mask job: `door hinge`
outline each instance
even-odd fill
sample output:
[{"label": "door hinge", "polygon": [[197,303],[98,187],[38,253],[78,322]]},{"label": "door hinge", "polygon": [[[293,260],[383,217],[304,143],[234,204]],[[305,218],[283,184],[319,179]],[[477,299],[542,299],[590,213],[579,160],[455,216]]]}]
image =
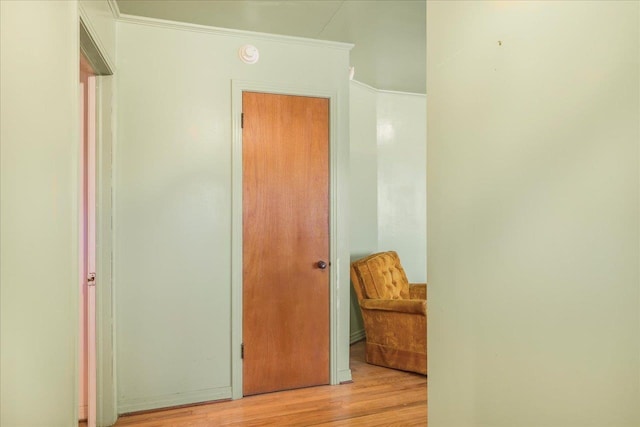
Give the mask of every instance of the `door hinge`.
[{"label": "door hinge", "polygon": [[87,278],[87,282],[88,286],[95,286],[95,284],[96,274],[92,272],[91,274],[90,272]]},{"label": "door hinge", "polygon": [[242,342],[241,347],[241,359],[244,359],[244,345]]},{"label": "door hinge", "polygon": [[244,113],[241,113],[241,128],[245,127],[244,126]]}]

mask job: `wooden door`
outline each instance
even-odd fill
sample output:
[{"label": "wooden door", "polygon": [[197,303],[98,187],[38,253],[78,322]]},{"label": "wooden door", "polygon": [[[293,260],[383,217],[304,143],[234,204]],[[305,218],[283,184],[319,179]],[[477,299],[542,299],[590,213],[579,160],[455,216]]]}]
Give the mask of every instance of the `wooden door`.
[{"label": "wooden door", "polygon": [[325,384],[329,383],[329,115],[329,99],[244,92],[243,99],[243,394],[248,395]]}]

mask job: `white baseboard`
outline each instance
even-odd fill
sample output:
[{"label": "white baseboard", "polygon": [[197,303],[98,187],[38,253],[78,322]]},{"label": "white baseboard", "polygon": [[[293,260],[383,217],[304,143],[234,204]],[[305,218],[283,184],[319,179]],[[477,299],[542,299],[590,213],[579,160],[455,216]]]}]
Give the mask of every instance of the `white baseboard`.
[{"label": "white baseboard", "polygon": [[343,370],[339,370],[338,373],[338,384],[344,383],[347,382],[351,382],[352,380],[351,370],[350,369],[347,369]]},{"label": "white baseboard", "polygon": [[191,404],[226,399],[231,399],[231,387],[220,387],[184,393],[178,393],[166,395],[154,396],[139,398],[126,399],[118,402],[118,414],[125,414],[133,412]]},{"label": "white baseboard", "polygon": [[365,333],[364,329],[360,329],[362,330],[355,331],[350,334],[350,344],[352,344],[365,338]]}]

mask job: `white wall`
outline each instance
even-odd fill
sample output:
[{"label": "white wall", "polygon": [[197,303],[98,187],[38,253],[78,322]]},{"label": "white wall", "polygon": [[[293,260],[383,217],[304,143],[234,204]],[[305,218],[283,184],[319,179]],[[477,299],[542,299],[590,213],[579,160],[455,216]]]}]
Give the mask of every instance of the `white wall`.
[{"label": "white wall", "polygon": [[[356,81],[351,81],[350,86],[350,249],[352,261],[378,251],[395,250],[399,253],[410,282],[426,282],[426,126],[425,122],[426,100],[425,95],[396,92],[381,91]],[[352,290],[350,328],[352,342],[364,337],[363,324],[357,299]]]},{"label": "white wall", "polygon": [[0,267],[0,426],[70,426],[77,422],[77,410],[78,260],[77,234],[78,186],[78,96],[79,74],[77,2],[39,1],[13,2],[1,1],[0,6],[0,159],[1,164]]},{"label": "white wall", "polygon": [[376,128],[378,91],[368,86],[352,81],[349,86],[350,92],[350,237],[350,250],[352,258],[356,259],[370,254],[378,250],[378,153]]},{"label": "white wall", "polygon": [[640,129],[639,2],[428,2],[427,6],[427,92],[429,97],[428,144],[429,417],[430,427],[485,426],[640,426],[640,403],[639,152]]},{"label": "white wall", "polygon": [[[378,91],[366,85],[351,80],[349,88],[350,92],[350,194],[349,206],[350,224],[350,256],[352,261],[376,252],[378,248],[378,161],[376,128],[377,112],[377,99]],[[350,303],[350,342],[360,341],[364,336],[364,326],[357,297],[351,284],[350,289],[351,296]]]},{"label": "white wall", "polygon": [[[117,80],[118,102],[118,137],[115,168],[115,265],[117,337],[118,406],[121,413],[150,408],[231,397],[232,314],[231,251],[232,142],[231,85],[233,79],[327,90],[337,95],[338,125],[338,230],[341,240],[337,249],[339,275],[338,292],[340,301],[348,301],[348,236],[346,203],[348,167],[348,50],[344,46],[301,43],[280,38],[210,32],[200,27],[172,27],[123,21],[118,23]],[[337,361],[340,380],[350,379],[348,345],[348,305],[339,304],[337,329],[338,337]],[[243,64],[238,57],[238,48],[247,43],[255,44],[260,51],[260,61],[254,65]]]},{"label": "white wall", "polygon": [[426,267],[426,158],[426,99],[424,95],[379,91],[377,98],[377,167],[378,189],[378,251],[393,250],[398,252],[409,281],[413,283],[425,283],[427,274]]},{"label": "white wall", "polygon": [[426,127],[425,121],[426,109],[426,95],[397,92],[381,91],[353,80],[350,85],[350,149],[351,155],[350,186],[351,190],[350,217],[351,257],[356,259],[377,251],[397,250],[411,282],[425,282],[426,278]]}]

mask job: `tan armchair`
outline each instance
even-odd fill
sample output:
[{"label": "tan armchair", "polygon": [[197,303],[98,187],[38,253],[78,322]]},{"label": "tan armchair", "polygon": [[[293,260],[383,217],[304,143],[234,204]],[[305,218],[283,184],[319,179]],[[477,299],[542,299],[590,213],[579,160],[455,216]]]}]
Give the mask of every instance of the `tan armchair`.
[{"label": "tan armchair", "polygon": [[366,338],[366,359],[368,363],[427,375],[426,334],[426,284],[409,284],[396,251],[389,251],[374,254],[353,262],[351,266],[351,278],[358,300],[363,318]]}]

